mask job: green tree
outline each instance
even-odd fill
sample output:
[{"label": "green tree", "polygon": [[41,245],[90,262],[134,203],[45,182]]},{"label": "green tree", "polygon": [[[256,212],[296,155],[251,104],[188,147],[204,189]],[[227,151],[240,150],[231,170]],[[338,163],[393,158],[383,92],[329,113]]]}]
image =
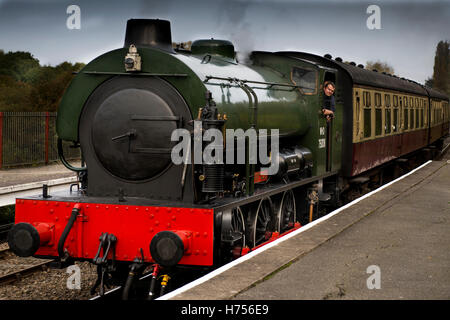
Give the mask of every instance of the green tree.
[{"label": "green tree", "polygon": [[375,69],[379,72],[385,72],[389,74],[394,74],[394,68],[387,63],[386,62],[376,61],[368,61],[365,68],[369,70],[371,70]]},{"label": "green tree", "polygon": [[450,89],[449,85],[450,81],[450,61],[449,42],[445,41],[440,41],[436,48],[435,61],[433,71],[433,88],[442,92],[450,93]]},{"label": "green tree", "polygon": [[12,76],[0,75],[0,111],[32,111],[32,104],[30,103],[29,96],[31,92],[32,86],[29,84],[20,81],[16,81]]},{"label": "green tree", "polygon": [[7,75],[11,76],[18,81],[25,81],[24,75],[31,69],[39,67],[39,60],[35,59],[29,52],[20,52],[22,51],[14,52],[9,52],[5,54],[2,50],[0,53],[0,75]]},{"label": "green tree", "polygon": [[27,52],[9,52],[5,54],[4,51],[0,50],[0,111],[56,111],[60,100],[66,88],[74,77],[73,72],[79,71],[85,65],[80,63],[73,64],[68,62],[64,62],[56,66],[40,66],[39,61]]},{"label": "green tree", "polygon": [[73,72],[78,71],[85,65],[81,64],[73,64],[66,62],[64,62],[55,67],[47,66],[41,67],[38,73],[34,74],[31,76],[33,87],[30,93],[30,100],[34,102],[34,107],[35,111],[56,111],[63,94],[73,77]]}]

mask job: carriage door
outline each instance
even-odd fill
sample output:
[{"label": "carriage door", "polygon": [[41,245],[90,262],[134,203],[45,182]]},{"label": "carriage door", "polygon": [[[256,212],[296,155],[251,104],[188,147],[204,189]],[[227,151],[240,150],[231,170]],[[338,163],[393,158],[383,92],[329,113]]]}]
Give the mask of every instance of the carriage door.
[{"label": "carriage door", "polygon": [[[332,146],[333,126],[334,119],[326,123],[326,171],[331,171],[333,159],[332,158]],[[342,110],[337,111],[338,97],[340,97],[338,90],[338,86],[336,82],[336,71],[326,70],[324,77],[323,85],[327,81],[332,81],[335,85],[335,90],[334,94],[335,102],[335,117],[337,116],[337,112],[342,112]],[[322,94],[325,95],[325,93]]]}]

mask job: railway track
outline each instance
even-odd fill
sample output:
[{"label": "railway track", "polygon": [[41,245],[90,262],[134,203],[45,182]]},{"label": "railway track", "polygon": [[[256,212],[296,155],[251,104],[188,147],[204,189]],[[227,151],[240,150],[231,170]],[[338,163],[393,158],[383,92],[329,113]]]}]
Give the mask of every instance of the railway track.
[{"label": "railway track", "polygon": [[34,258],[20,258],[16,257],[13,253],[9,251],[9,247],[6,246],[0,249],[0,285],[9,284],[16,281],[31,275],[36,272],[38,272],[46,269],[49,263],[55,260],[50,259],[43,259],[45,260]]},{"label": "railway track", "polygon": [[[50,262],[55,261],[52,259],[19,258],[9,251],[9,247],[6,242],[8,232],[13,227],[14,223],[0,225],[0,285],[10,284],[40,271],[45,270]],[[16,198],[40,194],[45,183],[49,192],[55,192],[69,188],[71,184],[77,183],[77,177],[66,177],[57,179],[3,187],[0,188],[0,207],[11,205],[15,204]]]},{"label": "railway track", "polygon": [[[3,241],[0,245],[0,285],[9,284],[24,278],[42,270],[45,270],[50,262],[55,261],[52,259],[45,259],[45,260],[34,258],[21,258],[17,257],[11,252],[7,243]],[[7,233],[13,224],[12,224],[8,224],[0,226],[0,230]]]}]

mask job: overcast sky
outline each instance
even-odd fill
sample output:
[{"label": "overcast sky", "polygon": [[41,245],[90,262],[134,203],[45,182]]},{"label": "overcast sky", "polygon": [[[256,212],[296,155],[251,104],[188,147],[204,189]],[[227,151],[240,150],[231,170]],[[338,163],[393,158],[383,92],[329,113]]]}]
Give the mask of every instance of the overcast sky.
[{"label": "overcast sky", "polygon": [[[287,0],[136,0],[123,1],[113,0],[106,1],[84,0],[0,0],[0,49],[7,51],[29,51],[43,64],[55,65],[65,61],[86,63],[102,53],[123,46],[126,23],[129,18],[157,18],[171,20],[172,40],[178,42],[206,38],[227,39],[232,41],[237,51],[265,50],[269,51],[292,50],[303,51],[321,55],[329,53],[334,57],[340,56],[345,60],[364,64],[368,61],[382,60],[392,65],[396,74],[422,83],[432,75],[436,45],[441,40],[450,40],[450,0],[383,1]],[[68,5],[78,5],[81,10],[80,29],[68,29],[66,23],[70,15],[66,13]],[[366,22],[372,14],[365,11],[372,4],[379,5],[381,29],[369,29]]]}]

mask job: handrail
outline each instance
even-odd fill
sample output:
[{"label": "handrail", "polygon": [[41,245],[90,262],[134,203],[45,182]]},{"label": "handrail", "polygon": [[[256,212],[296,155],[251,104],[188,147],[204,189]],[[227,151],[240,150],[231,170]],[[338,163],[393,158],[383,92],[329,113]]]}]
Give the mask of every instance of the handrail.
[{"label": "handrail", "polygon": [[63,152],[62,143],[62,139],[60,138],[59,137],[57,141],[58,155],[61,161],[65,167],[72,171],[79,172],[86,171],[87,169],[87,167],[83,167],[79,168],[80,167],[75,167],[68,163],[64,156]]},{"label": "handrail", "polygon": [[242,79],[233,78],[229,77],[225,78],[226,77],[206,76],[205,77],[204,83],[206,83],[210,80],[212,79],[219,80],[223,80],[232,82],[239,81],[243,83],[246,83],[263,84],[270,86],[269,87],[265,89],[270,89],[274,86],[290,87],[295,89],[296,88],[301,88],[301,86],[285,83],[270,82],[258,81]]}]

